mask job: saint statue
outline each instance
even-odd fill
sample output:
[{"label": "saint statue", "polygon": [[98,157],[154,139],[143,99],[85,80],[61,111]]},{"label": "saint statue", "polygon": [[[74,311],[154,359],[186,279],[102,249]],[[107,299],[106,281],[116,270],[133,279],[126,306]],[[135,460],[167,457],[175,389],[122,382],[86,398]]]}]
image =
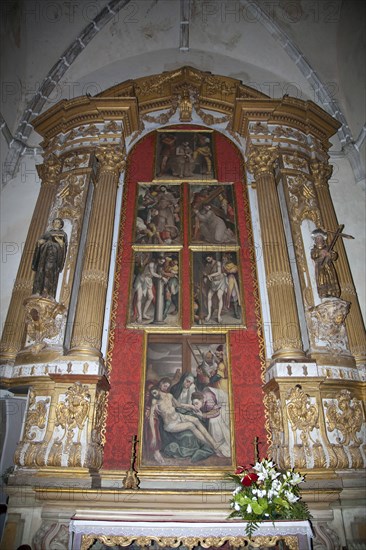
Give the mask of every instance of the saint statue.
[{"label": "saint statue", "polygon": [[52,228],[44,233],[37,241],[33,256],[32,265],[32,269],[35,273],[32,294],[55,298],[56,294],[58,279],[60,273],[63,269],[66,257],[67,247],[67,235],[63,229],[64,223],[61,218],[55,218],[52,223]]},{"label": "saint statue", "polygon": [[311,251],[311,257],[315,263],[315,274],[318,293],[320,298],[335,297],[339,298],[341,294],[340,288],[335,268],[333,262],[337,260],[338,254],[332,248],[332,246],[327,246],[327,233],[321,229],[317,229],[312,232],[312,236],[314,240],[314,245]]}]

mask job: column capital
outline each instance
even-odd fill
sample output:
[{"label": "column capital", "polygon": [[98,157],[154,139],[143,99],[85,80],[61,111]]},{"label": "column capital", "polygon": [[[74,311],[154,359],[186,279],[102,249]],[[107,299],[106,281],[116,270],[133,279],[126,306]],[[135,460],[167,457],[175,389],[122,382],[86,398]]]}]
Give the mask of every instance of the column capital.
[{"label": "column capital", "polygon": [[251,145],[248,152],[248,161],[247,165],[250,172],[254,174],[255,177],[262,174],[273,174],[274,165],[277,160],[279,155],[279,151],[277,147],[269,146],[253,146]]},{"label": "column capital", "polygon": [[311,162],[310,166],[312,175],[313,175],[315,184],[317,186],[322,185],[326,185],[333,172],[333,167],[326,162],[318,160]]},{"label": "column capital", "polygon": [[61,162],[59,158],[55,154],[51,154],[50,156],[46,158],[43,164],[36,166],[38,174],[42,181],[42,185],[54,185],[57,181],[57,179],[61,171]]},{"label": "column capital", "polygon": [[107,146],[101,146],[97,148],[95,155],[97,159],[100,164],[101,171],[113,173],[118,173],[124,168],[126,163],[125,158],[125,151],[121,147]]}]

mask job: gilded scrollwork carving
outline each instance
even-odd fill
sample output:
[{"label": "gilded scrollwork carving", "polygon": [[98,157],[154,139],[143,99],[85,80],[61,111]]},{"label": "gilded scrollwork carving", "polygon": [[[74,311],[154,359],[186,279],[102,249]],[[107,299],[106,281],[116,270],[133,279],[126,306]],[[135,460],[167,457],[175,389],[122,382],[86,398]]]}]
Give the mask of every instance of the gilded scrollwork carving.
[{"label": "gilded scrollwork carving", "polygon": [[275,393],[271,391],[266,395],[264,399],[268,413],[268,420],[272,433],[272,439],[274,432],[278,437],[279,432],[283,431],[283,421],[282,412],[280,404],[280,400],[277,397]]},{"label": "gilded scrollwork carving", "polygon": [[285,168],[290,168],[295,170],[304,171],[308,171],[308,164],[307,160],[303,157],[299,155],[300,154],[296,151],[290,154],[285,154],[283,157]]},{"label": "gilded scrollwork carving", "polygon": [[273,130],[272,135],[273,135],[277,137],[283,137],[297,140],[299,142],[305,144],[307,143],[307,139],[305,135],[298,131],[290,127],[278,126]]},{"label": "gilded scrollwork carving", "polygon": [[[64,452],[67,453],[70,451],[76,429],[77,431],[77,444],[80,444],[81,436],[84,427],[88,417],[91,397],[89,391],[89,387],[78,382],[75,382],[66,392],[65,401],[57,404],[55,426],[59,426],[64,430],[64,434],[61,439],[65,439],[64,448]],[[74,452],[78,452],[78,448],[75,447]]]},{"label": "gilded scrollwork carving", "polygon": [[317,406],[312,404],[309,396],[298,385],[293,388],[291,388],[288,394],[288,400],[286,408],[289,421],[293,431],[294,443],[297,444],[297,431],[300,431],[300,438],[306,452],[310,453],[310,442],[317,443],[311,439],[311,433],[314,429],[319,428],[319,411]]},{"label": "gilded scrollwork carving", "polygon": [[48,345],[45,340],[49,340],[58,335],[61,329],[64,314],[66,310],[65,306],[57,302],[51,298],[38,297],[30,296],[24,303],[26,314],[25,320],[27,328],[27,334],[33,341],[27,349],[36,355]]},{"label": "gilded scrollwork carving", "polygon": [[214,547],[219,548],[227,543],[234,548],[245,548],[250,547],[254,548],[269,547],[275,547],[281,539],[289,550],[299,550],[298,537],[289,535],[283,536],[255,536],[251,538],[238,536],[207,537],[197,536],[172,537],[142,536],[128,536],[88,534],[90,535],[83,535],[82,538],[80,550],[88,550],[97,540],[108,547],[116,546],[125,547],[129,546],[134,543],[143,548],[151,548],[152,543],[155,543],[162,548],[166,547],[177,548],[182,545],[190,550],[198,546],[208,549]]},{"label": "gilded scrollwork carving", "polygon": [[30,441],[34,440],[36,436],[36,428],[43,430],[46,425],[47,417],[49,408],[50,398],[43,399],[39,400],[36,399],[37,396],[35,391],[32,387],[29,392],[29,399],[28,410],[25,422],[24,431],[24,435],[23,439]]},{"label": "gilded scrollwork carving", "polygon": [[349,390],[345,389],[336,395],[335,401],[331,402],[325,402],[327,426],[328,431],[332,433],[335,429],[342,435],[336,437],[337,443],[344,445],[350,445],[352,441],[358,446],[362,444],[362,440],[356,435],[361,429],[364,419],[361,403],[355,398]]},{"label": "gilded scrollwork carving", "polygon": [[251,146],[249,150],[248,159],[248,170],[256,176],[264,174],[273,174],[274,166],[278,158],[278,148],[269,146]]},{"label": "gilded scrollwork carving", "polygon": [[[167,124],[172,116],[174,115],[179,107],[181,112],[180,103],[181,105],[182,99],[179,103],[177,95],[172,97],[171,105],[170,109],[156,116],[145,114],[141,115],[141,121],[143,120],[150,123],[154,123],[162,125]],[[181,107],[186,109],[186,117],[189,109],[188,105],[190,100],[187,100],[185,107]]]},{"label": "gilded scrollwork carving", "polygon": [[85,180],[83,176],[69,175],[65,178],[65,184],[58,195],[61,199],[61,204],[59,208],[59,217],[65,218],[73,220],[79,217],[81,213],[83,197],[83,192],[85,185]]},{"label": "gilded scrollwork carving", "polygon": [[316,225],[320,225],[321,217],[318,205],[316,191],[313,182],[304,174],[299,174],[295,176],[287,176],[286,179],[289,196],[289,203],[291,219],[296,222],[301,223],[302,220],[307,219],[311,219]]},{"label": "gilded scrollwork carving", "polygon": [[107,404],[108,392],[101,390],[97,390],[95,400],[95,406],[93,426],[91,432],[91,439],[88,447],[86,463],[87,467],[98,469],[102,466],[103,458],[103,447],[106,441],[105,435],[107,415]]},{"label": "gilded scrollwork carving", "polygon": [[73,154],[65,158],[63,162],[63,168],[66,170],[73,170],[78,168],[87,166],[89,161],[90,156],[88,153],[84,154],[78,154],[73,153]]}]

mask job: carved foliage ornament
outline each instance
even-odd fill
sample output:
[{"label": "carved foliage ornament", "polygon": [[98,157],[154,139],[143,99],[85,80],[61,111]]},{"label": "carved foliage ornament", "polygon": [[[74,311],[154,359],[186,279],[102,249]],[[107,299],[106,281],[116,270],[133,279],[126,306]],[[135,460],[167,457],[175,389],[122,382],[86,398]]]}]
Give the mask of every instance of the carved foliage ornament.
[{"label": "carved foliage ornament", "polygon": [[325,185],[331,176],[333,171],[333,167],[327,163],[321,162],[311,162],[311,172],[314,177],[315,185]]},{"label": "carved foliage ornament", "polygon": [[329,432],[336,430],[338,430],[342,436],[336,438],[338,443],[342,445],[349,445],[352,441],[357,445],[362,445],[362,440],[356,435],[361,429],[363,422],[363,415],[361,403],[353,397],[349,390],[344,389],[336,396],[337,404],[335,402],[329,403],[325,403],[327,425]]},{"label": "carved foliage ornament", "polygon": [[89,391],[89,387],[78,382],[77,382],[66,391],[66,397],[64,402],[57,403],[56,412],[56,416],[55,427],[59,426],[65,431],[62,439],[66,437],[64,451],[68,452],[72,443],[75,431],[78,430],[77,443],[80,443],[81,434],[87,419],[89,410],[91,397]]},{"label": "carved foliage ornament", "polygon": [[37,167],[43,185],[54,185],[56,182],[61,170],[61,162],[55,154],[51,154],[46,160],[43,164]]},{"label": "carved foliage ornament", "polygon": [[307,177],[305,174],[300,174],[296,176],[287,176],[286,181],[287,181],[290,203],[291,219],[299,223],[305,218],[313,220],[318,225],[320,225],[320,212],[318,206],[317,197],[314,185]]},{"label": "carved foliage ornament", "polygon": [[59,211],[59,217],[63,218],[67,218],[72,220],[79,217],[81,213],[82,199],[82,193],[85,186],[85,179],[82,177],[74,175],[69,175],[65,180],[65,184],[58,195],[62,201]]},{"label": "carved foliage ornament", "polygon": [[300,386],[296,386],[289,391],[287,407],[287,414],[291,427],[294,432],[294,439],[296,442],[296,435],[295,437],[296,430],[300,430],[300,438],[305,447],[308,448],[310,444],[310,434],[312,430],[319,427],[319,412],[317,407],[311,404],[310,397],[302,390]]},{"label": "carved foliage ornament", "polygon": [[109,547],[115,546],[126,547],[134,543],[143,548],[151,548],[152,543],[156,542],[159,547],[164,548],[168,547],[177,548],[182,545],[190,550],[198,546],[205,548],[220,547],[227,543],[234,548],[246,548],[275,547],[281,539],[289,550],[298,550],[298,539],[294,536],[259,536],[250,538],[244,537],[229,536],[217,537],[182,537],[128,536],[87,535],[82,536],[81,550],[88,550],[93,544],[97,540]]},{"label": "carved foliage ornament", "polygon": [[280,405],[280,401],[277,398],[274,392],[270,392],[270,393],[266,395],[264,399],[265,403],[268,413],[268,421],[272,432],[276,432],[277,433],[283,430],[282,419],[282,413]]},{"label": "carved foliage ornament", "polygon": [[125,152],[122,148],[116,147],[99,147],[96,154],[97,160],[100,162],[101,170],[109,172],[119,172],[124,170],[126,165],[125,156]]},{"label": "carved foliage ornament", "polygon": [[248,162],[247,166],[249,171],[256,177],[262,174],[273,174],[274,165],[278,158],[278,148],[274,147],[264,146],[259,147],[252,147],[249,149]]},{"label": "carved foliage ornament", "polygon": [[24,440],[34,440],[36,436],[36,432],[35,428],[42,430],[45,428],[50,400],[50,398],[40,400],[36,401],[36,393],[34,389],[30,387],[29,396],[28,413],[27,413],[24,430]]}]

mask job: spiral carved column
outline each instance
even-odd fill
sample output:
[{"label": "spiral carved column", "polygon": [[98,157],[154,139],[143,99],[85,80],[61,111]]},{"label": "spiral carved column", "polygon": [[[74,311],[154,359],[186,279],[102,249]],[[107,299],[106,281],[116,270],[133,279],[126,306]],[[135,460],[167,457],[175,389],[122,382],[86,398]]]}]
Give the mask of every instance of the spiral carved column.
[{"label": "spiral carved column", "polygon": [[[351,352],[354,356],[358,366],[365,366],[366,360],[366,352],[365,331],[362,317],[356,292],[354,286],[351,273],[342,239],[338,239],[336,246],[338,254],[338,259],[336,265],[337,273],[341,289],[341,298],[351,303],[351,307],[346,320],[347,333]],[[336,231],[338,223],[330,193],[328,181],[332,173],[332,168],[328,164],[320,162],[312,162],[311,167],[318,196],[318,201],[325,229]]]},{"label": "spiral carved column", "polygon": [[32,261],[32,257],[36,241],[46,228],[50,211],[56,190],[58,177],[60,172],[60,162],[56,156],[52,154],[44,164],[38,167],[39,174],[42,180],[41,187],[26,240],[17,275],[4,328],[0,350],[1,363],[10,363],[14,362],[15,358],[23,343],[25,323],[25,310],[23,304],[24,300],[31,295],[33,282]]},{"label": "spiral carved column", "polygon": [[105,309],[106,297],[113,231],[115,207],[119,174],[124,162],[123,152],[120,148],[105,147],[98,150],[96,156],[100,164],[98,179],[95,188],[91,213],[82,274],[72,336],[70,354],[76,356],[100,357],[103,325]]},{"label": "spiral carved column", "polygon": [[273,346],[273,359],[294,360],[300,360],[304,359],[299,321],[298,317],[294,287],[288,255],[279,201],[274,174],[273,167],[278,155],[277,148],[264,146],[262,147],[250,147],[248,169],[255,177],[258,200],[258,205],[261,228],[264,262],[266,274],[266,282],[270,309]]}]

